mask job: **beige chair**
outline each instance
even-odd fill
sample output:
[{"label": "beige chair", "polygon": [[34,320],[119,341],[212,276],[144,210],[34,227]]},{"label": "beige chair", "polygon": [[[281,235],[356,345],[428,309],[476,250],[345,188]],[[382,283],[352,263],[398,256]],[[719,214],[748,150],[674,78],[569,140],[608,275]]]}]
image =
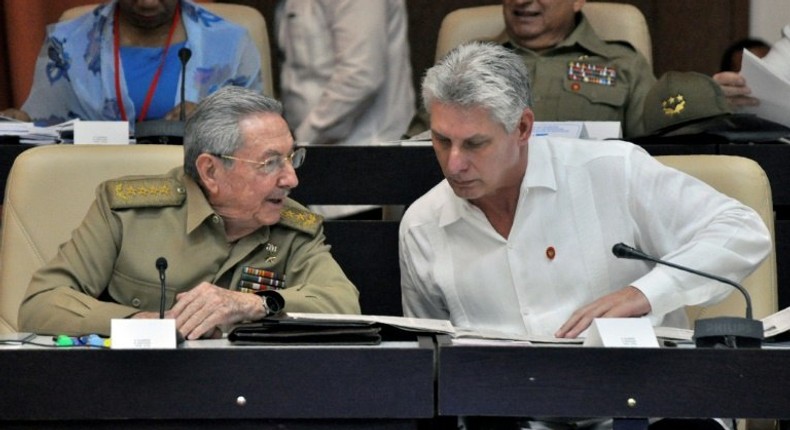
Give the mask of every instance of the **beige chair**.
[{"label": "beige chair", "polygon": [[145,145],[101,146],[91,145],[53,145],[33,148],[22,153],[14,162],[7,181],[2,222],[2,237],[0,241],[0,333],[16,332],[18,309],[33,272],[54,257],[60,244],[68,240],[72,232],[81,222],[94,198],[97,185],[104,180],[126,175],[162,173],[183,163],[183,150],[182,146]]},{"label": "beige chair", "polygon": [[[761,167],[751,159],[736,156],[714,155],[674,155],[655,157],[661,162],[704,181],[719,191],[738,200],[756,211],[767,225],[773,239],[774,237],[774,217],[771,188],[767,176]],[[775,246],[771,253],[758,269],[742,282],[742,286],[749,292],[751,298],[754,318],[759,319],[778,311],[778,291]],[[734,292],[722,302],[708,307],[690,307],[686,309],[690,320],[720,316],[744,316],[745,302],[741,294]],[[777,421],[768,419],[739,420],[738,428],[746,430],[772,430],[777,428]]]},{"label": "beige chair", "polygon": [[[215,3],[203,3],[199,5],[204,7],[213,13],[246,28],[259,50],[261,59],[261,72],[264,94],[274,97],[272,69],[270,47],[266,22],[258,10],[248,6],[237,4]],[[76,7],[66,10],[60,17],[60,21],[72,19],[91,11],[99,4],[91,4]]]},{"label": "beige chair", "polygon": [[[774,215],[770,183],[764,171],[755,161],[743,157],[719,155],[676,155],[655,157],[662,163],[691,175],[707,183],[719,191],[754,209],[761,217],[774,238]],[[758,269],[741,283],[751,296],[754,318],[760,319],[778,311],[777,263],[774,249]],[[707,307],[690,307],[686,309],[690,320],[719,316],[745,316],[745,302],[741,294],[735,292],[718,304]]]},{"label": "beige chair", "polygon": [[[587,2],[582,9],[596,32],[603,40],[614,41],[626,41],[632,44],[638,52],[642,53],[652,67],[652,48],[650,36],[646,21],[642,13],[635,7],[629,4],[598,2]],[[505,25],[501,5],[491,5],[457,9],[445,16],[440,27],[435,58],[437,61],[443,57],[454,47],[465,42],[476,40],[492,40],[505,31]]]}]

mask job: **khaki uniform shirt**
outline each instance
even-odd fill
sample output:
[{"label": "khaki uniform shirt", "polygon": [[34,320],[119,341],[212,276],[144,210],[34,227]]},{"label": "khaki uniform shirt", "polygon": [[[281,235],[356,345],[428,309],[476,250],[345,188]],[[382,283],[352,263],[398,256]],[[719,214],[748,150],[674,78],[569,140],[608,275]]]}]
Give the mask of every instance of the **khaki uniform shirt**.
[{"label": "khaki uniform shirt", "polygon": [[19,330],[53,334],[110,334],[110,319],[128,317],[139,311],[159,311],[161,286],[156,261],[161,256],[169,260],[166,273],[167,307],[172,307],[175,294],[189,290],[204,281],[238,291],[242,267],[248,266],[276,273],[280,278],[285,277],[285,288],[279,291],[286,301],[284,311],[301,312],[359,313],[358,292],[332,257],[324,240],[322,219],[292,200],[288,200],[278,224],[264,227],[234,243],[227,243],[223,219],[213,211],[199,186],[178,167],[165,175],[128,177],[102,183],[97,190],[97,198],[80,226],[73,232],[71,240],[62,245],[56,257],[34,274],[19,312]]},{"label": "khaki uniform shirt", "polygon": [[[497,42],[513,49],[523,57],[529,69],[532,82],[533,106],[536,121],[621,121],[624,137],[643,135],[642,113],[645,96],[656,80],[651,68],[646,59],[627,43],[607,42],[599,38],[585,17],[581,14],[581,19],[572,33],[562,42],[550,50],[539,53],[520,47],[504,33],[497,38]],[[582,75],[589,76],[587,81],[582,80]]]}]

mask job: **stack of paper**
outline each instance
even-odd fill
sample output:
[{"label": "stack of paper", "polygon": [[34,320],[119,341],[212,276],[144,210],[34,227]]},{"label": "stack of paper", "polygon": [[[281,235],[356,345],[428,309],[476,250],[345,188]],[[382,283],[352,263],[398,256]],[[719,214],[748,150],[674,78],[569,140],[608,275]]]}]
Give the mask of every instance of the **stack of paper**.
[{"label": "stack of paper", "polygon": [[31,122],[24,122],[12,120],[4,120],[0,122],[0,135],[7,136],[18,136],[20,139],[20,143],[37,145],[58,143],[62,142],[61,135],[62,132],[72,127],[75,120],[67,121],[67,122],[46,127],[37,126]]},{"label": "stack of paper", "polygon": [[758,116],[790,127],[790,82],[773,72],[764,61],[745,49],[743,55],[741,74],[746,80],[747,84],[751,90],[751,96],[761,100],[758,106],[744,108],[744,112],[754,114]]}]

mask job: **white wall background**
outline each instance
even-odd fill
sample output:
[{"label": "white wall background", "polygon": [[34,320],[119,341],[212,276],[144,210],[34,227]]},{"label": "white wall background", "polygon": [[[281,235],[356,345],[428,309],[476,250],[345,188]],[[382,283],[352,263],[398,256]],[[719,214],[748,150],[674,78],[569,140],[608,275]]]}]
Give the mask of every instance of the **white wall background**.
[{"label": "white wall background", "polygon": [[781,38],[781,31],[784,26],[790,23],[790,0],[752,0],[750,3],[750,36],[762,39],[771,44],[775,42]]}]

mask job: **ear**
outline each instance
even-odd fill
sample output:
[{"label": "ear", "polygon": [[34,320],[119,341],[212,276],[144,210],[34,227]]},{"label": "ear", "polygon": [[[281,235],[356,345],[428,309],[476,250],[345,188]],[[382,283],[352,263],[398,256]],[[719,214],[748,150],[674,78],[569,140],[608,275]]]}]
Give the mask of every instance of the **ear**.
[{"label": "ear", "polygon": [[201,153],[196,160],[196,167],[204,188],[210,195],[216,194],[218,191],[218,185],[220,177],[224,174],[225,168],[221,160],[211,154]]},{"label": "ear", "polygon": [[519,143],[522,145],[526,145],[531,135],[534,123],[534,113],[530,108],[526,108],[523,112],[521,118],[517,127],[517,131],[519,135]]}]

